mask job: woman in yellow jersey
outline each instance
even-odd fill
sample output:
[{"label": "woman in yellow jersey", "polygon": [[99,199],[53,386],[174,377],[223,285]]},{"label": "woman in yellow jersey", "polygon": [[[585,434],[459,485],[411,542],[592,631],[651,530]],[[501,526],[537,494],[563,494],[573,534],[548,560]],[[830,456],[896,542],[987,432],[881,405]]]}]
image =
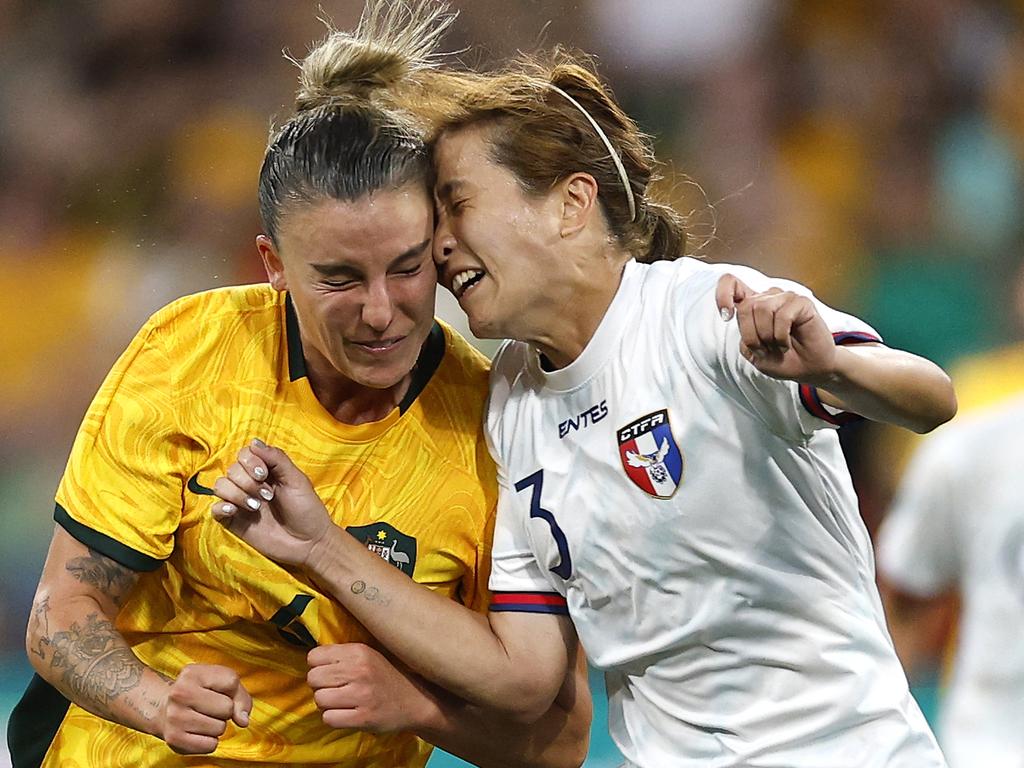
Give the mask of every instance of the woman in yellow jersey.
[{"label": "woman in yellow jersey", "polygon": [[[435,689],[367,646],[366,630],[306,575],[274,563],[209,520],[213,481],[234,461],[238,445],[260,433],[299,459],[340,525],[382,564],[478,612],[485,610],[496,488],[481,429],[487,361],[433,315],[436,275],[431,249],[434,215],[429,189],[431,170],[422,123],[391,106],[382,85],[396,68],[405,71],[410,89],[437,99],[447,86],[425,61],[450,20],[440,6],[419,1],[372,7],[355,35],[336,33],[304,62],[296,112],[272,135],[260,176],[260,209],[266,233],[256,239],[270,284],[233,287],[182,298],[154,314],[114,366],[85,417],[57,494],[54,534],[31,614],[26,648],[37,673],[9,722],[14,766],[130,767],[271,765],[376,767],[423,766],[433,742],[482,765],[578,765],[585,755],[590,708],[585,676],[578,666],[546,718],[532,727],[519,726]],[[324,680],[344,687],[354,716],[343,723],[321,713],[315,689]]]}]

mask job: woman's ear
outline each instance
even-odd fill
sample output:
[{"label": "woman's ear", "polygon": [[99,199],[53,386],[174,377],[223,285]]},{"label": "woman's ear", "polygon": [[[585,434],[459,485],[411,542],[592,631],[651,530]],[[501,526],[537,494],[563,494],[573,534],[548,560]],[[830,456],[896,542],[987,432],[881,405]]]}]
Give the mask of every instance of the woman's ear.
[{"label": "woman's ear", "polygon": [[571,237],[585,228],[597,211],[598,191],[598,183],[590,174],[579,172],[564,179],[559,186],[562,197],[562,220],[560,233],[562,238]]},{"label": "woman's ear", "polygon": [[282,291],[287,288],[287,282],[285,276],[283,264],[272,241],[268,236],[261,234],[256,237],[256,246],[264,265],[268,277],[268,281],[275,290]]}]

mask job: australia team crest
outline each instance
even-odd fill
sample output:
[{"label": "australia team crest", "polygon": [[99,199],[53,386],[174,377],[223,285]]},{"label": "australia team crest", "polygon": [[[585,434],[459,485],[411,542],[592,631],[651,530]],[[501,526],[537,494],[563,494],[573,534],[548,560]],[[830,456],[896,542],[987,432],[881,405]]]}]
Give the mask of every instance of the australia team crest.
[{"label": "australia team crest", "polygon": [[644,416],[617,430],[620,457],[624,470],[632,482],[648,494],[657,498],[666,499],[673,495],[681,482],[683,473],[683,459],[672,432],[667,410],[663,409]]},{"label": "australia team crest", "polygon": [[366,545],[368,549],[410,576],[414,573],[417,549],[416,539],[401,532],[387,523],[381,522],[368,525],[347,527],[346,531],[358,540]]}]

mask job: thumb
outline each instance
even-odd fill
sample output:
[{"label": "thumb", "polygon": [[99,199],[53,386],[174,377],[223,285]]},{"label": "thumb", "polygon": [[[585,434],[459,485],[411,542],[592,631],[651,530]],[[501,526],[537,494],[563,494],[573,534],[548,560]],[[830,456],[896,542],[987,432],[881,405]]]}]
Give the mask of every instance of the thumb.
[{"label": "thumb", "polygon": [[236,690],[232,697],[233,699],[233,708],[232,719],[239,727],[248,727],[250,720],[250,714],[253,703],[252,697],[241,683],[240,681]]}]

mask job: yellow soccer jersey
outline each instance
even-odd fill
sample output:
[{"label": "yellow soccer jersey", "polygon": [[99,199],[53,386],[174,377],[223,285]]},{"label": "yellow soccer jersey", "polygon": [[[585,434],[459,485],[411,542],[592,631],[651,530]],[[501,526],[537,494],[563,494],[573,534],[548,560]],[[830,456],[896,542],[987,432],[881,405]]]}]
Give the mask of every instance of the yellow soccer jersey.
[{"label": "yellow soccer jersey", "polygon": [[[494,471],[482,434],[482,410],[487,388],[487,360],[450,329],[436,324],[418,361],[409,397],[382,421],[352,427],[335,421],[315,397],[307,379],[297,323],[290,301],[265,285],[219,289],[182,299],[155,313],[114,366],[85,417],[57,494],[55,518],[72,536],[105,555],[144,574],[115,622],[142,662],[173,678],[190,661],[235,668],[255,702],[248,729],[229,727],[213,756],[183,758],[157,739],[111,723],[68,703],[38,678],[18,708],[36,720],[52,715],[51,746],[42,765],[81,768],[100,766],[233,766],[251,763],[379,768],[424,765],[431,748],[411,735],[377,735],[325,727],[305,681],[307,652],[312,645],[371,640],[360,624],[296,570],[277,565],[231,535],[211,518],[212,485],[254,436],[285,449],[310,478],[337,522],[413,580],[484,612],[496,494]],[[47,715],[28,698],[62,705]]]}]

